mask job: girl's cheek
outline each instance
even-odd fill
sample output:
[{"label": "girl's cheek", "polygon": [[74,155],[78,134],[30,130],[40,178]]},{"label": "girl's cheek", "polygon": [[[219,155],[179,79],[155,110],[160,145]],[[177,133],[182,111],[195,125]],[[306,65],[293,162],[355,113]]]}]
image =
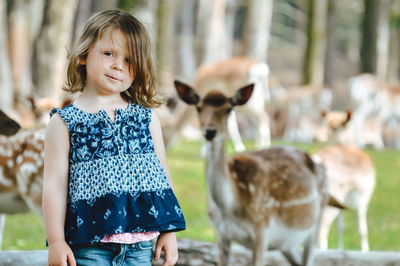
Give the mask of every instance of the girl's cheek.
[{"label": "girl's cheek", "polygon": [[108,68],[112,66],[113,64],[114,58],[110,56],[103,56],[102,58],[103,66],[104,68]]}]

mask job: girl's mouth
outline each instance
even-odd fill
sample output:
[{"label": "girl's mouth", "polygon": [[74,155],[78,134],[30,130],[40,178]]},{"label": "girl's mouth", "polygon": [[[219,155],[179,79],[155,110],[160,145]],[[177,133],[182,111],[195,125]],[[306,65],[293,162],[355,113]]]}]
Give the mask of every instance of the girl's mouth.
[{"label": "girl's mouth", "polygon": [[113,76],[107,75],[105,76],[113,80],[121,82],[121,80]]}]

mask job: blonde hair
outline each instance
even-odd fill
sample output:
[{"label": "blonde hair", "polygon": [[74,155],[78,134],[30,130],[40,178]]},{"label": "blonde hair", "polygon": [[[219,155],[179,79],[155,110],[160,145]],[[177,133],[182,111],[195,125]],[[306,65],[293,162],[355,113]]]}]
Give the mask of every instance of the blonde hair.
[{"label": "blonde hair", "polygon": [[150,39],[146,30],[141,22],[128,13],[120,10],[107,10],[94,15],[88,21],[79,40],[69,53],[68,58],[67,80],[63,90],[70,92],[74,92],[83,91],[86,81],[86,67],[80,64],[80,59],[85,58],[88,54],[89,48],[98,40],[107,29],[118,29],[124,33],[127,39],[129,54],[129,59],[134,69],[134,80],[130,87],[125,91],[121,92],[121,96],[127,101],[134,102],[149,107],[154,107],[159,105],[163,102],[156,99],[155,85],[156,87],[155,75],[151,57],[151,50]]}]

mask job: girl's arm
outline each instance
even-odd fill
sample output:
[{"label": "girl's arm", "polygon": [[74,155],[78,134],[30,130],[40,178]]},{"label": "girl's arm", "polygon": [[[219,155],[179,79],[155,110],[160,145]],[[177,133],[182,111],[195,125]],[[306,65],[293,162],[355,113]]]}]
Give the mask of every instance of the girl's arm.
[{"label": "girl's arm", "polygon": [[[158,238],[155,250],[154,257],[155,261],[159,259],[161,255],[161,251],[165,253],[163,266],[175,265],[178,259],[178,252],[176,235],[173,231],[169,233],[162,233]],[[151,135],[153,140],[155,152],[168,178],[171,187],[173,190],[173,184],[167,162],[165,150],[160,123],[156,112],[152,109],[152,119],[149,127]]]},{"label": "girl's arm", "polygon": [[44,154],[44,170],[43,193],[42,205],[44,221],[49,248],[49,265],[67,265],[67,260],[71,266],[76,264],[72,251],[65,241],[64,227],[65,221],[67,197],[69,162],[69,137],[67,128],[64,122],[58,114],[54,114],[50,120],[46,132]]}]

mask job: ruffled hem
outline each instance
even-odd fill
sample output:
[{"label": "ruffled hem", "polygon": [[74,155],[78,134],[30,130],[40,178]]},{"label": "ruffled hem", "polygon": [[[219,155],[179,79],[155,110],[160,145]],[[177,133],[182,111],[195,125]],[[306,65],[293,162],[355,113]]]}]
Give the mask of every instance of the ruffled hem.
[{"label": "ruffled hem", "polygon": [[184,217],[181,209],[171,188],[152,192],[143,192],[133,195],[129,193],[124,193],[118,196],[109,194],[102,198],[98,198],[94,204],[89,204],[85,201],[79,201],[74,209],[68,208],[67,211],[65,228],[66,236],[66,240],[70,245],[99,242],[106,235],[118,233],[147,232],[151,231],[166,232],[172,232],[184,230],[186,227]]}]

